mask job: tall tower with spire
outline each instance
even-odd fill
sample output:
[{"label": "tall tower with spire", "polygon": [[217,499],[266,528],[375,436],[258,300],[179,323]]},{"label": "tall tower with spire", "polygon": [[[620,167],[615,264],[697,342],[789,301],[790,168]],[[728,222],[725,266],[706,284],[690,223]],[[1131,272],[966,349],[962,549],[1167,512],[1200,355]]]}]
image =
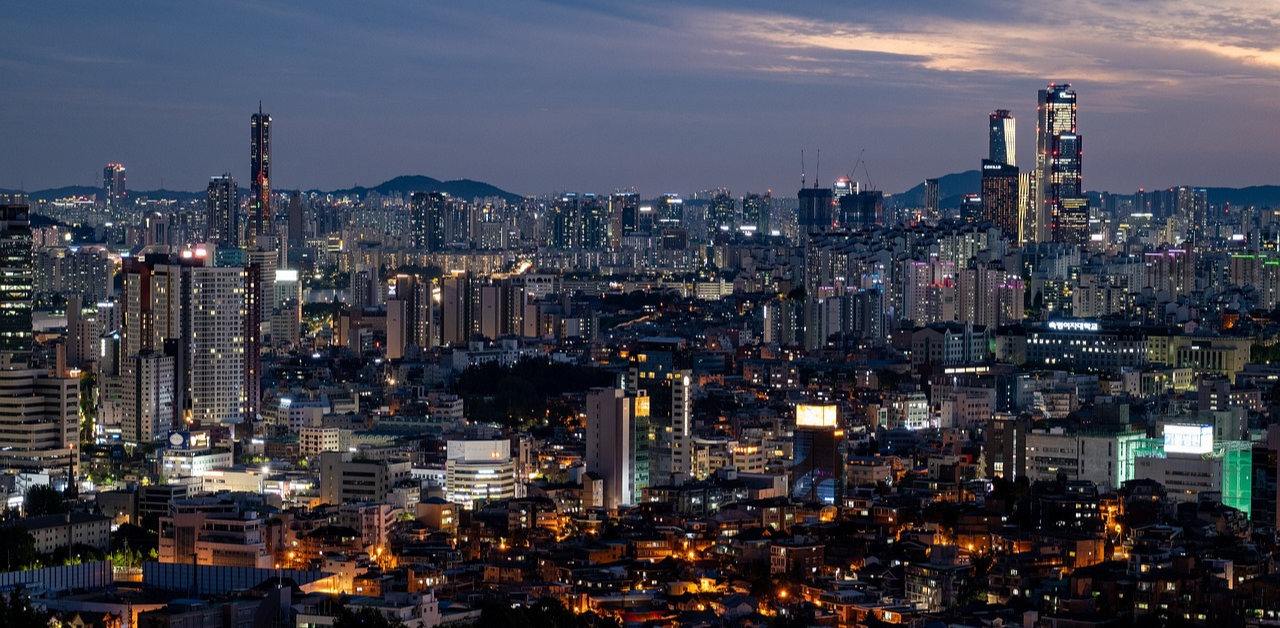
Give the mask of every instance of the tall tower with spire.
[{"label": "tall tower with spire", "polygon": [[259,111],[251,116],[251,196],[249,204],[248,231],[246,241],[250,249],[268,245],[268,241],[260,241],[260,238],[269,238],[273,235],[270,199],[270,130],[271,115],[263,113],[261,103],[259,103]]}]

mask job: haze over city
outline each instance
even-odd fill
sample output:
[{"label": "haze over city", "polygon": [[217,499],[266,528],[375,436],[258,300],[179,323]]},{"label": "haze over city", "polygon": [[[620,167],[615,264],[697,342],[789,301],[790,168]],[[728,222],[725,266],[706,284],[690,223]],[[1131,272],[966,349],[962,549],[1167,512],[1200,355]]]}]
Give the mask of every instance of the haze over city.
[{"label": "haze over city", "polygon": [[0,46],[8,93],[0,106],[6,150],[0,160],[0,187],[35,189],[65,185],[98,185],[103,162],[128,163],[131,187],[200,190],[208,176],[229,170],[243,179],[246,113],[261,100],[276,119],[276,187],[329,189],[377,183],[402,173],[483,180],[520,194],[635,187],[645,194],[717,187],[791,194],[800,181],[799,151],[807,150],[811,182],[820,148],[824,181],[849,172],[862,153],[857,179],[889,193],[904,190],[926,178],[975,168],[985,146],[983,116],[999,107],[1019,118],[1021,154],[1031,155],[1036,91],[1050,81],[1071,82],[1081,97],[1080,130],[1089,139],[1085,188],[1118,192],[1173,185],[1240,186],[1273,182],[1277,126],[1271,123],[1280,73],[1275,11],[1257,2],[966,2],[772,3],[648,2],[644,3],[494,1],[467,3],[232,2],[228,3],[14,3],[0,18],[6,34]]}]

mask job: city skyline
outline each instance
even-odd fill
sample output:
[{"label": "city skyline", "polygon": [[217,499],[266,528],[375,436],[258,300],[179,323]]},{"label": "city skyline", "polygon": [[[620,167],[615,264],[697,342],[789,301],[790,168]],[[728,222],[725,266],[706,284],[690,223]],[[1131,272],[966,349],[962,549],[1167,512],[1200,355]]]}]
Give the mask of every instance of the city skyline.
[{"label": "city skyline", "polygon": [[6,119],[25,122],[7,133],[10,144],[23,147],[6,155],[0,187],[36,189],[69,184],[96,185],[104,163],[125,163],[133,189],[199,189],[208,177],[229,171],[242,182],[251,180],[243,161],[243,118],[260,99],[277,118],[277,189],[369,186],[403,173],[483,180],[524,195],[565,189],[602,192],[633,186],[648,193],[711,187],[788,194],[798,187],[800,149],[825,153],[820,173],[811,156],[807,174],[828,184],[863,159],[857,178],[887,192],[903,191],[927,177],[970,170],[986,149],[984,118],[994,109],[1009,109],[1022,127],[1019,152],[1032,154],[1034,91],[1051,82],[1069,82],[1085,99],[1080,123],[1092,136],[1086,189],[1124,191],[1181,184],[1237,186],[1272,183],[1267,147],[1280,138],[1269,118],[1268,94],[1280,80],[1280,53],[1271,41],[1276,19],[1242,1],[1204,6],[1172,1],[1121,7],[1082,2],[1072,15],[1045,22],[1041,3],[956,8],[934,3],[874,4],[846,18],[833,3],[786,15],[752,3],[729,10],[685,4],[619,8],[595,3],[491,4],[468,9],[407,4],[372,13],[334,4],[310,5],[305,13],[271,3],[240,3],[217,8],[151,5],[126,28],[103,28],[122,18],[106,8],[83,3],[70,13],[24,4],[3,18],[15,36],[1,45],[15,97],[3,104]]}]

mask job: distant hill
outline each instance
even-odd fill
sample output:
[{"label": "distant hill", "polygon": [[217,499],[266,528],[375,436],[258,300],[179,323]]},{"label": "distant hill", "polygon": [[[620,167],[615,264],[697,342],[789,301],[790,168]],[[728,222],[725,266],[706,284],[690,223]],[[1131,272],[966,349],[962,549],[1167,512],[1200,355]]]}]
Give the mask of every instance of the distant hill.
[{"label": "distant hill", "polygon": [[1228,204],[1236,206],[1280,207],[1280,185],[1263,185],[1240,188],[1230,188],[1214,187],[1206,188],[1209,204]]},{"label": "distant hill", "polygon": [[334,195],[365,196],[371,192],[386,195],[396,194],[405,195],[415,192],[444,192],[452,196],[467,199],[489,197],[499,197],[511,202],[519,201],[524,197],[508,192],[487,183],[466,179],[446,181],[441,181],[431,177],[420,175],[407,175],[394,178],[371,188],[361,186],[340,190],[321,192]]},{"label": "distant hill", "polygon": [[[360,186],[334,191],[312,190],[307,191],[340,196],[366,196],[372,192],[382,195],[405,195],[415,192],[426,192],[441,191],[456,197],[467,199],[490,197],[499,197],[511,202],[519,201],[522,197],[487,183],[467,179],[444,181],[421,175],[398,176],[371,188]],[[45,201],[78,196],[101,195],[103,189],[89,186],[67,186],[28,192],[28,197],[35,201]],[[197,200],[205,198],[205,190],[191,191],[160,189],[156,190],[129,190],[130,197],[160,200]],[[249,190],[240,187],[241,198],[248,197]],[[0,189],[0,193],[19,193],[19,191]],[[284,187],[276,191],[285,191],[292,188]]]},{"label": "distant hill", "polygon": [[[964,195],[968,194],[979,193],[981,189],[981,170],[970,170],[965,172],[948,174],[938,178],[939,186],[940,207],[947,208],[959,207]],[[901,193],[892,195],[892,201],[896,206],[913,207],[920,207],[924,205],[924,181]]]}]

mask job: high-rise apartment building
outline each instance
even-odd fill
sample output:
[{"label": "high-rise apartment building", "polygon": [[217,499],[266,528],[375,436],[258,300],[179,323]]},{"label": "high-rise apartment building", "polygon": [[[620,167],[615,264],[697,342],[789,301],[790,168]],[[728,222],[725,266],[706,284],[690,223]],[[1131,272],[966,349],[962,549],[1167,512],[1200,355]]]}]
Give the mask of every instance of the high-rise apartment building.
[{"label": "high-rise apartment building", "polygon": [[410,274],[399,274],[395,279],[393,295],[387,300],[387,358],[392,359],[403,358],[407,347],[414,346],[424,349],[433,347],[432,332],[435,308],[432,283],[423,277]]},{"label": "high-rise apartment building", "polygon": [[1047,89],[1039,90],[1038,101],[1036,169],[1037,173],[1037,232],[1035,241],[1053,241],[1083,244],[1088,240],[1088,201],[1084,193],[1082,182],[1082,139],[1077,130],[1077,94],[1068,84],[1050,84]]},{"label": "high-rise apartment building", "polygon": [[707,210],[706,226],[709,234],[713,236],[717,233],[728,233],[733,230],[735,221],[735,200],[727,189],[717,189],[713,195]]},{"label": "high-rise apartment building", "polygon": [[179,416],[206,424],[243,422],[256,416],[257,349],[258,322],[257,289],[252,277],[256,269],[248,266],[209,267],[205,251],[184,251],[181,256],[155,255],[129,261],[124,270],[122,345],[122,370],[129,368],[131,357],[150,352],[174,355]]},{"label": "high-rise apartment building", "polygon": [[33,325],[34,253],[32,233],[29,218],[29,206],[25,195],[1,194],[0,199],[0,354],[12,355],[14,363],[26,362],[30,357],[34,340]]},{"label": "high-rise apartment building", "polygon": [[320,502],[335,505],[354,503],[385,503],[398,483],[411,480],[411,463],[407,460],[357,460],[351,452],[321,452],[320,457]]},{"label": "high-rise apartment building", "polygon": [[103,182],[104,202],[108,210],[117,210],[122,208],[127,196],[125,167],[118,163],[112,163],[105,166],[103,174]]},{"label": "high-rise apartment building", "polygon": [[269,246],[268,240],[260,242],[259,238],[271,238],[274,231],[271,216],[270,193],[271,116],[262,112],[260,104],[258,113],[251,115],[251,196],[249,204],[249,218],[247,243],[250,247]]},{"label": "high-rise apartment building", "polygon": [[123,438],[128,442],[139,443],[155,442],[165,437],[170,431],[182,427],[177,422],[177,400],[175,364],[175,356],[146,351],[140,354],[127,358],[127,364],[121,370],[122,423],[121,428]]},{"label": "high-rise apartment building", "polygon": [[989,121],[989,159],[994,162],[1016,167],[1016,130],[1015,119],[1008,110],[1001,109],[990,114]]},{"label": "high-rise apartment building", "polygon": [[764,194],[748,193],[742,199],[742,230],[751,233],[769,234],[770,226],[770,219],[771,197],[770,192]]},{"label": "high-rise apartment building", "polygon": [[615,248],[621,245],[621,238],[636,233],[638,225],[639,197],[636,192],[616,192],[610,196],[609,202],[610,230],[610,246]]},{"label": "high-rise apartment building", "polygon": [[238,188],[230,173],[219,176],[211,177],[206,193],[207,229],[206,234],[208,241],[224,247],[237,247],[240,243],[240,214]]}]

